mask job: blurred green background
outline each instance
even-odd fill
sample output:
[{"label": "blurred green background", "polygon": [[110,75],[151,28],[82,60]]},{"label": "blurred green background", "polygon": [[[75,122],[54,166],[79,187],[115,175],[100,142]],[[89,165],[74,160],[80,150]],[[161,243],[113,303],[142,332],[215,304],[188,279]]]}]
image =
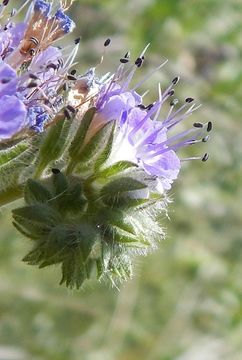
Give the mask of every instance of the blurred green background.
[{"label": "blurred green background", "polygon": [[241,190],[242,175],[241,171],[242,139],[241,135],[242,69],[241,61],[242,49],[242,0],[108,0],[104,1],[84,0],[75,2],[70,12],[77,23],[75,33],[66,39],[66,44],[81,34],[82,38],[78,59],[80,72],[84,72],[99,61],[102,52],[104,40],[108,37],[112,38],[112,44],[108,49],[104,62],[97,70],[99,75],[115,69],[121,56],[131,48],[134,58],[147,43],[151,43],[145,65],[137,72],[136,81],[168,57],[169,63],[143,85],[141,92],[150,89],[148,97],[151,101],[156,97],[158,81],[164,89],[176,74],[182,77],[177,89],[180,100],[188,96],[194,97],[204,105],[193,117],[192,121],[214,121],[214,129],[211,142],[204,148],[196,148],[198,154],[208,151],[210,155],[210,162],[186,162],[179,179],[171,191],[170,220],[163,220],[168,235],[158,251],[142,259],[137,259],[134,279],[116,290],[105,284],[90,283],[81,291],[70,291],[58,285],[60,274],[58,268],[39,270],[20,262],[29,247],[28,241],[20,237],[12,227],[9,211],[3,209],[0,220],[1,234],[0,253],[0,360],[133,360],[137,359],[154,360],[242,360],[242,283]]}]

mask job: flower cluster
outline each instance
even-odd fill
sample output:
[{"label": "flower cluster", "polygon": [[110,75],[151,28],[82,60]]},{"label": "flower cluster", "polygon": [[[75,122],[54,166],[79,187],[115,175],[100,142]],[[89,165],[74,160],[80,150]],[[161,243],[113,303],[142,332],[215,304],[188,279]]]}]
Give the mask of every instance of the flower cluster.
[{"label": "flower cluster", "polygon": [[[59,110],[62,97],[57,95],[66,80],[65,76],[68,69],[72,62],[75,51],[65,59],[61,51],[52,45],[54,41],[58,40],[73,29],[74,25],[71,19],[66,15],[61,7],[53,13],[51,7],[51,3],[41,0],[37,0],[30,5],[24,22],[15,24],[14,20],[18,12],[14,11],[8,13],[6,22],[1,25],[0,32],[1,45],[0,52],[0,106],[1,110],[0,119],[0,141],[4,139],[9,139],[20,134],[21,132],[33,129],[33,130],[42,131],[45,123]],[[1,17],[3,18],[8,9],[7,5],[9,1],[4,1],[1,7]]]},{"label": "flower cluster", "polygon": [[[113,282],[131,277],[133,258],[138,254],[144,254],[155,248],[164,235],[160,217],[167,212],[167,192],[178,175],[183,161],[193,159],[208,160],[208,154],[182,159],[177,155],[179,149],[202,142],[207,142],[212,126],[211,122],[205,123],[195,122],[189,130],[176,131],[179,125],[198,108],[190,96],[180,105],[174,96],[179,77],[175,77],[163,92],[159,86],[157,99],[149,105],[145,104],[145,95],[140,95],[138,89],[153,73],[162,67],[164,63],[132,88],[131,84],[136,70],[140,68],[145,60],[146,47],[137,59],[132,61],[128,52],[123,56],[115,73],[98,78],[95,73],[95,68],[91,68],[82,76],[72,67],[78,49],[79,39],[66,51],[54,46],[54,42],[70,32],[75,25],[65,13],[69,6],[67,1],[61,1],[55,10],[52,2],[37,0],[31,2],[24,23],[15,23],[16,10],[10,12],[0,30],[1,43],[0,54],[0,205],[24,196],[25,206],[13,210],[14,225],[20,232],[34,241],[34,247],[23,260],[40,267],[57,264],[62,265],[62,280],[67,286],[79,288],[85,280],[95,274],[98,279],[109,279]],[[2,19],[6,13],[8,1],[3,1],[0,11]],[[103,46],[108,47],[111,41],[107,38]],[[26,1],[20,10],[30,2]]]}]

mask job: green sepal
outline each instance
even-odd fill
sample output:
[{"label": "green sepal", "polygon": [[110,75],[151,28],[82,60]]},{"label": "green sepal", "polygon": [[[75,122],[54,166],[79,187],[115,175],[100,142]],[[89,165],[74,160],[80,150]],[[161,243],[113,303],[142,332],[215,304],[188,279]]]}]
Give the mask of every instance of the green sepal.
[{"label": "green sepal", "polygon": [[108,167],[104,169],[98,171],[94,176],[96,178],[103,178],[107,179],[111,177],[119,174],[123,172],[128,169],[129,169],[133,167],[137,167],[138,165],[132,162],[128,161],[119,161]]},{"label": "green sepal", "polygon": [[147,185],[133,178],[129,177],[120,177],[110,182],[102,188],[101,192],[101,196],[103,200],[106,204],[113,205],[123,199],[127,202],[129,201],[130,197],[130,192],[147,188]]},{"label": "green sepal", "polygon": [[110,226],[119,228],[133,235],[137,235],[137,232],[133,223],[132,222],[130,217],[128,216],[123,212],[121,210],[108,207],[103,207],[97,215],[97,221],[102,224],[104,228],[106,228],[110,227]]},{"label": "green sepal", "polygon": [[96,132],[91,138],[88,143],[81,148],[79,153],[77,159],[76,159],[81,166],[89,166],[89,161],[91,164],[98,159],[100,160],[100,157],[103,153],[106,147],[108,140],[113,132],[114,126],[115,125],[113,121],[111,121],[107,123]]},{"label": "green sepal", "polygon": [[31,171],[29,166],[36,156],[37,148],[27,141],[23,141],[16,145],[5,150],[0,151],[1,162],[0,169],[0,197],[2,191],[13,188],[19,184],[19,179],[24,180],[24,173],[32,172]]},{"label": "green sepal", "polygon": [[39,229],[48,230],[56,224],[61,222],[61,218],[58,213],[58,212],[49,206],[45,204],[37,204],[35,205],[25,206],[13,210],[12,212],[14,220],[18,222],[28,230],[36,226],[37,233]]},{"label": "green sepal", "polygon": [[52,172],[52,178],[54,191],[55,195],[59,195],[62,194],[67,190],[68,186],[68,182],[66,176],[61,172],[56,169],[53,169]]},{"label": "green sepal", "polygon": [[50,191],[38,181],[32,179],[28,179],[24,191],[24,195],[26,203],[30,205],[41,203],[45,203],[47,202],[53,197]]},{"label": "green sepal", "polygon": [[80,149],[85,138],[88,130],[95,114],[96,113],[96,109],[97,108],[93,107],[86,112],[81,121],[79,127],[73,140],[69,148],[69,154],[71,158],[77,158],[79,154]]},{"label": "green sepal", "polygon": [[58,118],[55,123],[53,123],[45,135],[43,136],[39,151],[39,155],[37,161],[37,167],[35,177],[39,177],[43,171],[44,171],[48,164],[60,158],[65,150],[66,145],[71,122],[62,115],[57,115]]},{"label": "green sepal", "polygon": [[17,144],[17,145],[0,149],[0,167],[3,165],[8,163],[14,160],[15,159],[26,150],[28,149],[28,144],[25,142],[27,141],[23,141]]},{"label": "green sepal", "polygon": [[116,125],[116,122],[114,121],[111,123],[112,125],[109,136],[105,139],[106,143],[106,145],[95,161],[94,170],[94,172],[97,172],[100,168],[108,159],[111,153],[113,147],[113,143]]}]

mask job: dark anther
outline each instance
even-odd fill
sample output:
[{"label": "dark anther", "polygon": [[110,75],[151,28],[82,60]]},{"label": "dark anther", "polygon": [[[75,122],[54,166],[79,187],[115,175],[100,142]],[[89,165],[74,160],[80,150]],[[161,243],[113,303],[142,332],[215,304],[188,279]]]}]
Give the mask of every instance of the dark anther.
[{"label": "dark anther", "polygon": [[166,94],[169,96],[173,96],[175,92],[173,89],[171,90]]},{"label": "dark anther", "polygon": [[52,170],[51,170],[53,174],[59,174],[60,172],[60,170],[56,168],[52,168]]},{"label": "dark anther", "polygon": [[176,85],[179,81],[180,78],[178,76],[176,77],[172,80],[172,84]]},{"label": "dark anther", "polygon": [[129,59],[125,58],[121,58],[120,60],[121,61],[119,62],[124,64],[129,62]]},{"label": "dark anther", "polygon": [[212,123],[213,122],[209,121],[207,127],[207,132],[210,132],[212,129]]},{"label": "dark anther", "polygon": [[110,45],[111,41],[111,39],[109,38],[107,39],[106,39],[104,43],[104,47],[106,47]]},{"label": "dark anther", "polygon": [[80,43],[80,36],[78,39],[77,37],[74,41],[74,42],[76,45]]},{"label": "dark anther", "polygon": [[190,103],[194,101],[194,99],[190,97],[186,98],[185,101],[186,103]]},{"label": "dark anther", "polygon": [[209,140],[210,136],[208,135],[206,136],[203,138],[202,137],[202,142],[207,142]]},{"label": "dark anther", "polygon": [[58,70],[59,68],[64,66],[64,62],[62,58],[58,58]]},{"label": "dark anther", "polygon": [[139,108],[142,110],[145,110],[146,108],[146,106],[142,104],[139,104],[138,107]]},{"label": "dark anther", "polygon": [[73,69],[70,73],[71,75],[75,75],[77,71],[78,70]]},{"label": "dark anther", "polygon": [[57,65],[53,63],[51,63],[47,65],[46,68],[47,69],[51,69],[56,70],[57,69]]},{"label": "dark anther", "polygon": [[146,107],[146,108],[148,111],[152,109],[151,108],[155,105],[152,103],[147,106]]},{"label": "dark anther", "polygon": [[34,82],[30,82],[27,87],[30,88],[34,88],[38,86],[38,84]]},{"label": "dark anther", "polygon": [[68,74],[67,79],[72,81],[76,81],[78,79],[76,77],[72,75],[69,75]]},{"label": "dark anther", "polygon": [[29,79],[30,78],[34,80],[37,80],[39,78],[34,74],[30,73],[29,75]]},{"label": "dark anther", "polygon": [[202,128],[203,126],[203,124],[201,123],[194,123],[193,126],[195,127]]},{"label": "dark anther", "polygon": [[194,124],[193,122],[193,127],[198,128],[203,128],[203,124],[199,122],[195,122]]},{"label": "dark anther", "polygon": [[10,82],[12,80],[9,78],[3,78],[2,80],[1,78],[1,83],[4,84],[6,84]]},{"label": "dark anther", "polygon": [[127,54],[124,55],[124,58],[129,58],[130,56],[130,52],[129,51],[125,53]]},{"label": "dark anther", "polygon": [[141,67],[141,66],[143,62],[142,57],[141,59],[140,57],[136,59],[135,64],[137,67]]},{"label": "dark anther", "polygon": [[64,83],[62,89],[64,90],[62,91],[67,91],[68,89],[68,84],[66,83]]},{"label": "dark anther", "polygon": [[202,161],[205,162],[208,160],[209,156],[208,152],[207,154],[206,152],[202,158]]},{"label": "dark anther", "polygon": [[144,55],[140,58],[143,60],[145,59]]},{"label": "dark anther", "polygon": [[3,0],[3,6],[7,6],[9,2],[9,0]]},{"label": "dark anther", "polygon": [[64,111],[64,115],[66,119],[70,120],[72,117],[69,110],[67,108],[63,108],[65,109],[62,111]]},{"label": "dark anther", "polygon": [[178,102],[178,99],[174,99],[170,102],[170,106],[174,106],[178,104],[179,100]]},{"label": "dark anther", "polygon": [[76,113],[76,110],[73,106],[69,105],[68,105],[67,104],[66,109],[73,113]]},{"label": "dark anther", "polygon": [[17,11],[16,9],[12,9],[10,13],[10,17],[16,16],[15,15]]}]

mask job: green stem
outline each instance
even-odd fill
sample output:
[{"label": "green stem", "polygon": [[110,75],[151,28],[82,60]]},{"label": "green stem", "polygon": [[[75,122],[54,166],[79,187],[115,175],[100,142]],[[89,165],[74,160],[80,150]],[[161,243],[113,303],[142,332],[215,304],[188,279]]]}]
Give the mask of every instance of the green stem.
[{"label": "green stem", "polygon": [[22,198],[23,198],[23,185],[16,185],[16,186],[5,190],[1,192],[0,193],[0,207],[11,203]]}]

